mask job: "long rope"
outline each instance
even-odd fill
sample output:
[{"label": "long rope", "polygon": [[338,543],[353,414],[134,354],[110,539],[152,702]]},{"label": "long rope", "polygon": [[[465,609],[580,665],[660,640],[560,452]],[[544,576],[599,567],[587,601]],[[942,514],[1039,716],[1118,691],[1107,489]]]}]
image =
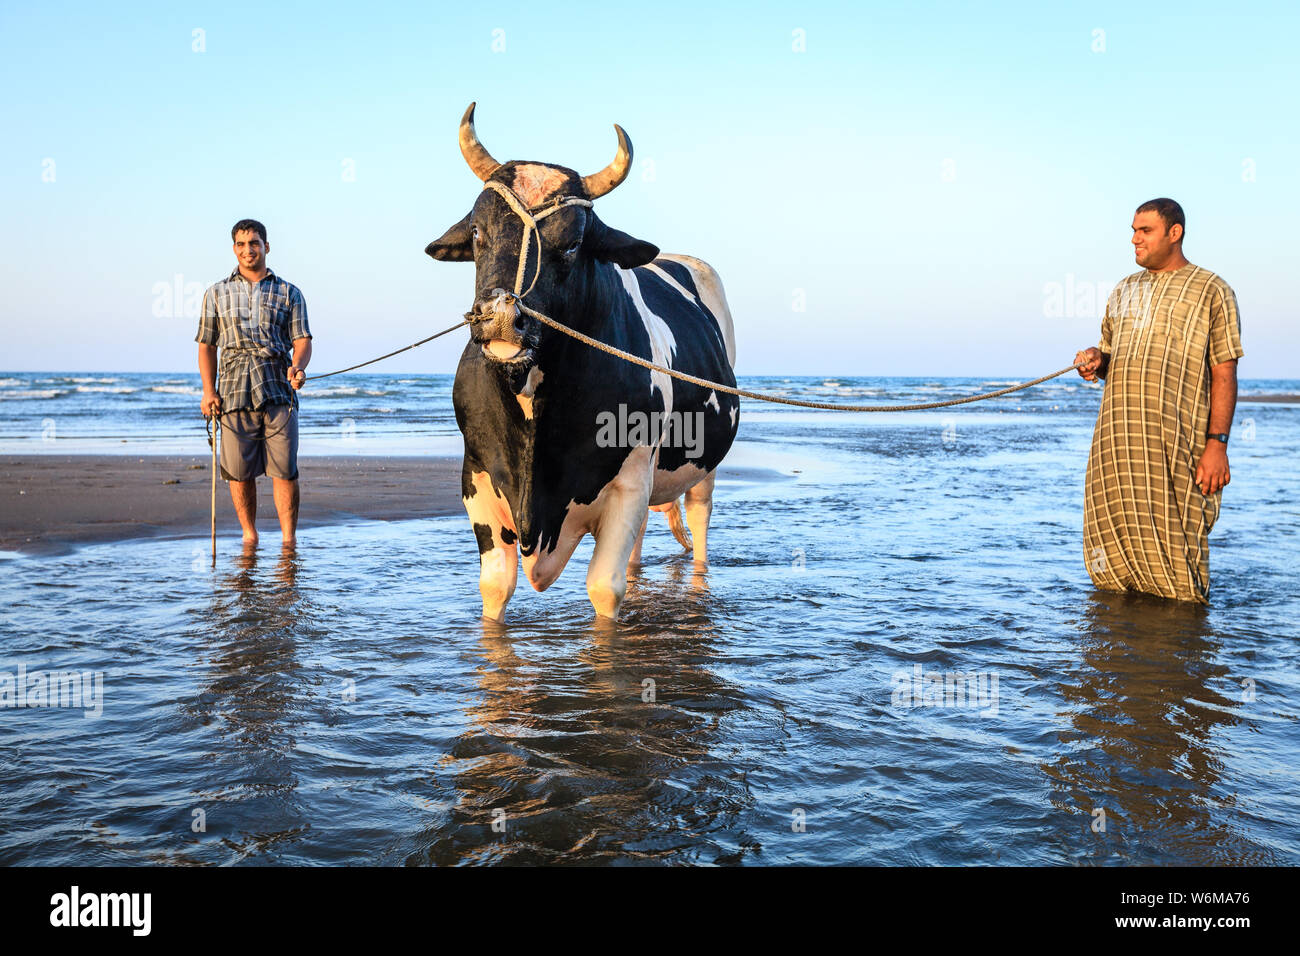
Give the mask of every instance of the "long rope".
[{"label": "long rope", "polygon": [[568,327],[521,302],[516,302],[521,311],[543,323],[592,347],[629,362],[699,386],[739,396],[767,402],[817,409],[852,412],[892,412],[934,409],[986,400],[1028,388],[1059,376],[1077,368],[1083,363],[1078,363],[1033,380],[988,393],[962,398],[943,401],[900,405],[849,405],[799,400],[728,386],[684,373],[652,362],[602,342]]},{"label": "long rope", "polygon": [[417,347],[451,332],[469,323],[470,319],[466,318],[451,327],[399,349],[370,360],[350,367],[327,373],[306,377],[305,381],[317,380],[352,371],[381,361]]},{"label": "long rope", "polygon": [[[520,300],[516,300],[517,307],[526,314],[556,330],[594,348],[634,364],[698,386],[760,401],[823,410],[872,413],[928,410],[988,400],[1035,386],[1076,369],[1084,363],[1077,363],[1032,380],[994,391],[973,396],[943,401],[897,405],[850,405],[800,400],[728,386],[660,365],[607,344],[575,330],[528,306]],[[449,333],[469,323],[471,319],[467,318],[457,324],[408,346],[344,369],[307,378],[311,381],[349,372],[378,362],[411,349]]]}]

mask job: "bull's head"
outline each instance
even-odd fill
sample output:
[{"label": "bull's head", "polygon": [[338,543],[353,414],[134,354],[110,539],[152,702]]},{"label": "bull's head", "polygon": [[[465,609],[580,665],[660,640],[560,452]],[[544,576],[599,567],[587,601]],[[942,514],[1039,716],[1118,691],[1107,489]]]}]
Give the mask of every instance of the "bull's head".
[{"label": "bull's head", "polygon": [[[589,202],[609,192],[627,177],[632,161],[632,146],[625,132],[617,124],[618,152],[613,162],[602,171],[584,177],[562,166],[524,161],[497,162],[479,141],[474,128],[474,106],[472,102],[462,118],[459,135],[461,151],[472,171],[486,184],[468,215],[425,248],[428,255],[443,261],[474,261],[476,266],[476,298],[469,314],[472,336],[491,361],[514,365],[530,364],[550,329],[520,311],[517,304],[526,294],[529,307],[564,322],[587,313],[597,282],[597,263],[613,263],[625,269],[648,263],[658,255],[658,247],[606,226],[595,214]],[[527,222],[535,216],[535,232]]]}]

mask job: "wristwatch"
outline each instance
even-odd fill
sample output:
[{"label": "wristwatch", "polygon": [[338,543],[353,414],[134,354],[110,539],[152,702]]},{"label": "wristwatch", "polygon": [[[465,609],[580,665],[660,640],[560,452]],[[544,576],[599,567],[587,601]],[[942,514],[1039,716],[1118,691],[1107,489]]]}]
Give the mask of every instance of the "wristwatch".
[{"label": "wristwatch", "polygon": [[1226,433],[1207,433],[1206,438],[1220,441],[1226,445],[1229,440],[1229,435]]}]

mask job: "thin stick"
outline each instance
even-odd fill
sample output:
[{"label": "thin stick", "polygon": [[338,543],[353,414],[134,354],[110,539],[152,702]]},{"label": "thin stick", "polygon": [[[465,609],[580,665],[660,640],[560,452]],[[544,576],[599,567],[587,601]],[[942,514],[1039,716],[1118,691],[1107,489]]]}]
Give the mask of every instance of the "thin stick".
[{"label": "thin stick", "polygon": [[211,501],[211,537],[212,567],[216,568],[216,528],[215,523],[217,468],[217,433],[219,429],[219,419],[214,415],[211,420],[212,430],[209,437],[212,450]]}]

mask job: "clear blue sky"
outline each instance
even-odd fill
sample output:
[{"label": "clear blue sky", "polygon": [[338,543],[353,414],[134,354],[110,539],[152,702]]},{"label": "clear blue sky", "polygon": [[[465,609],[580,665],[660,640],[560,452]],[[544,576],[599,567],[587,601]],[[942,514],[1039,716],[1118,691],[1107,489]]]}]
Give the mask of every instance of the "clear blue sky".
[{"label": "clear blue sky", "polygon": [[[479,188],[455,145],[458,118],[477,99],[479,135],[498,159],[537,159],[592,172],[613,158],[615,121],[631,134],[637,159],[631,178],[597,205],[604,221],[663,247],[704,257],[721,272],[736,319],[740,373],[1033,375],[1059,367],[1096,338],[1098,323],[1081,288],[1106,290],[1135,268],[1128,243],[1133,206],[1158,194],[1178,198],[1189,214],[1186,253],[1235,287],[1243,315],[1243,377],[1300,377],[1295,293],[1300,156],[1294,112],[1300,81],[1295,4],[963,3],[855,4],[324,4],[6,4],[0,14],[0,63],[5,91],[0,149],[1,370],[194,370],[195,303],[169,303],[160,286],[207,286],[233,268],[228,228],[245,215],[268,224],[272,267],[306,293],[320,372],[397,347],[454,322],[472,301],[472,266],[433,262],[422,248],[467,211]],[[454,372],[460,334],[386,364],[391,371]]]}]

